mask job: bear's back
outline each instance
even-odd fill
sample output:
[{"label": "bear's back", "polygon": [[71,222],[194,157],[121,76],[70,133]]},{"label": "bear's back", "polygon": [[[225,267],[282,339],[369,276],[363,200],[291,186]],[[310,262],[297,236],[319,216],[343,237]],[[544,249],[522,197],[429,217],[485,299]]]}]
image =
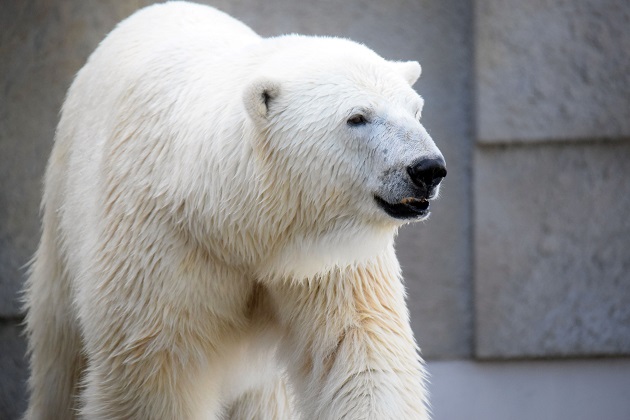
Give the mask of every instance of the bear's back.
[{"label": "bear's back", "polygon": [[[180,79],[185,78],[184,73],[195,71],[206,74],[222,73],[226,70],[220,68],[229,66],[230,57],[240,53],[247,45],[260,43],[261,39],[254,31],[244,24],[219,10],[206,6],[185,2],[171,2],[154,5],[140,10],[117,25],[100,44],[77,75],[74,85],[82,84],[102,87],[102,92],[95,92],[97,97],[113,96],[112,89],[128,89],[128,85],[140,86],[146,83],[153,86],[174,76],[181,75]],[[73,85],[68,96],[72,97]]]},{"label": "bear's back", "polygon": [[170,2],[155,5],[142,9],[120,23],[102,43],[115,42],[118,49],[126,43],[132,46],[137,45],[145,49],[155,46],[170,46],[174,44],[181,48],[204,46],[207,51],[219,51],[224,48],[237,48],[248,43],[261,39],[255,32],[243,23],[212,7],[185,2]]},{"label": "bear's back", "polygon": [[[171,2],[145,8],[120,23],[100,44],[77,75],[67,95],[56,135],[51,161],[56,162],[47,169],[46,206],[65,209],[59,212],[63,242],[75,244],[75,253],[82,254],[89,248],[104,200],[106,179],[123,177],[129,168],[136,168],[143,157],[129,151],[112,161],[111,151],[128,136],[131,140],[125,147],[129,149],[153,146],[167,127],[172,133],[184,132],[176,125],[169,126],[170,115],[184,127],[189,120],[199,121],[200,104],[216,104],[215,118],[227,101],[237,101],[241,98],[231,98],[233,89],[224,79],[234,77],[235,60],[225,59],[243,50],[246,45],[259,43],[261,38],[246,25],[213,8],[184,2]],[[166,169],[161,173],[153,173],[155,185],[163,178],[172,177],[173,169]],[[86,260],[80,256],[68,255],[69,260]],[[129,182],[141,183],[137,179],[127,176]],[[182,160],[186,157],[171,157]]]}]

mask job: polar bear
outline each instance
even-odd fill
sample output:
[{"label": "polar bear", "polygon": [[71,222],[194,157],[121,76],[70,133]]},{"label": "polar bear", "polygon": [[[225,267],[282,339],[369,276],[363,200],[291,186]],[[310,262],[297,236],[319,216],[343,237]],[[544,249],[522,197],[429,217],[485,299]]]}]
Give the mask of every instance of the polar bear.
[{"label": "polar bear", "polygon": [[397,229],[406,222],[425,219],[446,170],[442,155],[419,121],[424,101],[410,88],[421,72],[418,62],[388,62],[366,47],[344,39],[291,35],[263,39],[242,23],[210,7],[178,2],[147,7],[128,18],[107,36],[78,73],[65,100],[45,178],[42,236],[25,289],[31,370],[28,419],[290,419],[426,419],[425,372],[412,333],[393,242]]}]

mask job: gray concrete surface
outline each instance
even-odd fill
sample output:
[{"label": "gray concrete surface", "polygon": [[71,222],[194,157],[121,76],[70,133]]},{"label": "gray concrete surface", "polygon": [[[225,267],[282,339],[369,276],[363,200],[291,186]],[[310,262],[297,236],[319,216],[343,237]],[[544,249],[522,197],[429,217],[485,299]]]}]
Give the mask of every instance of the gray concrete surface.
[{"label": "gray concrete surface", "polygon": [[587,359],[563,361],[479,362],[465,361],[433,361],[428,364],[428,370],[431,375],[431,398],[435,420],[627,420],[630,416],[630,359]]},{"label": "gray concrete surface", "polygon": [[[414,326],[426,357],[464,357],[470,355],[471,313],[469,213],[470,157],[472,149],[471,126],[469,110],[471,103],[471,5],[453,0],[425,4],[402,0],[380,3],[333,1],[301,3],[285,0],[271,2],[217,1],[213,4],[249,24],[262,35],[270,36],[294,32],[309,34],[345,36],[368,45],[388,59],[417,59],[423,64],[424,73],[416,88],[426,98],[425,125],[443,150],[449,164],[449,173],[441,201],[434,206],[434,217],[426,225],[404,228],[398,246],[409,287]],[[7,222],[0,225],[0,315],[13,316],[20,312],[15,297],[25,273],[19,268],[28,261],[37,244],[38,232],[38,208],[41,192],[41,178],[50,149],[60,105],[73,76],[102,37],[121,19],[146,2],[69,1],[65,2],[27,1],[7,4],[2,15],[2,53],[5,58],[0,65],[0,86],[5,97],[0,105],[0,217]],[[445,37],[443,27],[453,28]]]},{"label": "gray concrete surface", "polygon": [[26,401],[26,361],[24,356],[26,348],[22,335],[22,328],[17,320],[0,320],[0,419],[7,420],[18,419],[24,410]]},{"label": "gray concrete surface", "polygon": [[630,53],[630,8],[627,0],[579,0],[569,1],[547,0],[476,0],[476,25],[477,123],[479,141],[486,143],[524,141],[614,139],[630,137]]},{"label": "gray concrete surface", "polygon": [[630,217],[630,142],[611,143],[557,144],[532,147],[483,147],[477,151],[475,163],[475,286],[476,357],[486,358],[630,354]]}]

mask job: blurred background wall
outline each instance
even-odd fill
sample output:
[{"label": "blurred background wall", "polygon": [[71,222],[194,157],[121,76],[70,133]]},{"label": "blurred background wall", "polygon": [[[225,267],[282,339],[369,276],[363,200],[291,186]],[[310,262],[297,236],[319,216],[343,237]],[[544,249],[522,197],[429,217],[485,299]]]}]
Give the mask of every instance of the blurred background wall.
[{"label": "blurred background wall", "polygon": [[[630,3],[626,0],[390,0],[386,1],[348,0],[293,1],[289,0],[211,0],[206,2],[235,16],[264,36],[296,33],[344,36],[366,44],[387,59],[420,60],[424,74],[414,87],[426,100],[423,122],[447,159],[449,173],[429,222],[404,227],[396,244],[406,279],[412,324],[433,378],[431,388],[436,419],[630,419],[630,141]],[[117,22],[151,1],[53,0],[0,0],[0,419],[15,419],[24,408],[26,368],[18,294],[25,275],[22,268],[36,248],[39,232],[38,208],[42,189],[41,181],[64,94],[88,55]]]}]

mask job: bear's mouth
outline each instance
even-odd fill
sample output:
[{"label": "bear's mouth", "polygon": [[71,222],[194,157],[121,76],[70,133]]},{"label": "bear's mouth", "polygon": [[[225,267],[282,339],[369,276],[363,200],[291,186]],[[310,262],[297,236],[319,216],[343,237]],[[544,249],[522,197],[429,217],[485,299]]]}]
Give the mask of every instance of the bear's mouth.
[{"label": "bear's mouth", "polygon": [[429,208],[430,204],[428,199],[424,198],[407,197],[396,203],[390,203],[375,194],[374,198],[377,204],[391,217],[399,219],[409,219],[423,217],[429,215]]}]

